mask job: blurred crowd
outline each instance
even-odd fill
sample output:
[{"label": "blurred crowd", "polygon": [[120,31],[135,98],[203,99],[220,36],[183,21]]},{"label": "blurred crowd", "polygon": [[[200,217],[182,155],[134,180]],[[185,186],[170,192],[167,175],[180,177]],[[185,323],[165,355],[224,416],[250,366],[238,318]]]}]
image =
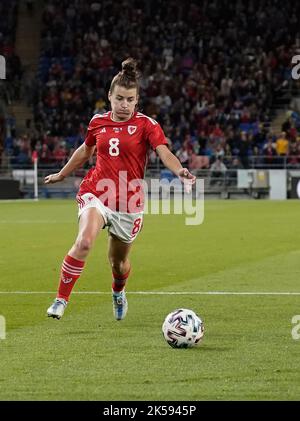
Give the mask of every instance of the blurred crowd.
[{"label": "blurred crowd", "polygon": [[[232,2],[221,0],[205,0],[201,2],[169,0],[122,0],[118,2],[111,0],[96,1],[78,0],[45,0],[40,59],[37,80],[30,99],[34,112],[34,123],[29,135],[17,139],[12,136],[6,140],[5,149],[10,154],[22,155],[16,160],[26,161],[34,148],[38,153],[42,164],[58,163],[63,164],[84,139],[87,125],[93,114],[109,110],[107,93],[112,77],[119,71],[122,60],[130,56],[138,59],[142,73],[139,110],[161,122],[171,148],[183,164],[193,169],[210,167],[217,158],[226,167],[249,168],[253,155],[263,164],[279,166],[283,163],[282,157],[289,156],[288,165],[299,165],[300,159],[299,116],[295,113],[288,115],[280,133],[272,133],[269,127],[273,116],[272,107],[291,84],[291,58],[300,46],[300,4],[290,0],[239,0]],[[155,155],[150,158],[155,163]]]},{"label": "blurred crowd", "polygon": [[0,166],[1,164],[1,159],[3,151],[5,147],[5,140],[7,137],[5,113],[5,108],[11,103],[14,98],[18,97],[20,88],[22,73],[22,68],[20,58],[15,53],[14,46],[17,21],[17,0],[2,0],[0,3],[0,55],[5,58],[5,80],[0,79]]},{"label": "blurred crowd", "polygon": [[18,0],[1,0],[0,5],[0,55],[4,56],[6,60],[6,82],[0,81],[0,98],[5,101],[6,104],[10,104],[13,99],[18,98],[19,94],[22,75],[22,65],[19,57],[15,52],[14,43],[15,45],[15,37],[17,21],[17,10]]}]

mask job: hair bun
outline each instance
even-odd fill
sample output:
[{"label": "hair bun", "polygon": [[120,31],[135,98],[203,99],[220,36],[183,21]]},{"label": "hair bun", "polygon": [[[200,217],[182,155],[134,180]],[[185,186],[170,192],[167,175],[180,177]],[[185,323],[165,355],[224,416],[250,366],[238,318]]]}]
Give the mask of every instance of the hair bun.
[{"label": "hair bun", "polygon": [[131,79],[137,79],[139,75],[139,73],[137,70],[137,62],[136,60],[132,58],[129,58],[122,62],[122,73]]}]

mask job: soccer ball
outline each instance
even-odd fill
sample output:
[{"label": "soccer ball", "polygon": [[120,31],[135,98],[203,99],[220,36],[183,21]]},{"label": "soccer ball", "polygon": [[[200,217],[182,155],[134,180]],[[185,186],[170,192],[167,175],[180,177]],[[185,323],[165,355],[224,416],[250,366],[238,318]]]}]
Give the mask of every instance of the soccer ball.
[{"label": "soccer ball", "polygon": [[162,332],[165,339],[170,346],[174,348],[188,348],[199,345],[204,334],[204,326],[203,322],[199,316],[193,311],[189,309],[176,309],[176,310],[167,315],[162,326]]}]

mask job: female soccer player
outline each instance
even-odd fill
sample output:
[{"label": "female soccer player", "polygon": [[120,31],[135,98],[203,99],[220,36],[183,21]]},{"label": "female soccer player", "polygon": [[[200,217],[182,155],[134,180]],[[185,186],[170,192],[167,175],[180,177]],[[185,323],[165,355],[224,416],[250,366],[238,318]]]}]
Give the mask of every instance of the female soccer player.
[{"label": "female soccer player", "polygon": [[168,149],[166,139],[160,126],[156,121],[136,111],[139,97],[139,74],[136,61],[130,58],[122,63],[122,70],[112,80],[108,95],[112,110],[103,114],[96,114],[90,121],[84,143],[77,149],[59,173],[49,175],[45,177],[45,184],[59,182],[85,163],[96,151],[97,157],[96,166],[89,171],[81,183],[77,198],[79,209],[79,231],[75,242],[63,260],[58,290],[56,298],[47,311],[48,316],[58,319],[62,317],[75,283],[82,273],[86,259],[101,229],[108,226],[109,240],[109,249],[108,256],[112,271],[113,312],[116,320],[122,320],[126,315],[128,306],[125,291],[125,287],[130,271],[129,253],[133,242],[142,227],[143,217],[143,204],[141,199],[134,200],[141,187],[138,180],[143,180],[149,148],[154,148],[164,165],[180,178],[182,182],[194,183],[196,178],[190,173]]}]

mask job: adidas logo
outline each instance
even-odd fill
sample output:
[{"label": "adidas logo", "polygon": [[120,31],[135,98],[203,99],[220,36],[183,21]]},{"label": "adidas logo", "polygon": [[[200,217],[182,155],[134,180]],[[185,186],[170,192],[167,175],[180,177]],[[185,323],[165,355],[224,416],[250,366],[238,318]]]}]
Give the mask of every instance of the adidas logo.
[{"label": "adidas logo", "polygon": [[106,128],[105,127],[101,129],[100,133],[106,133]]}]

